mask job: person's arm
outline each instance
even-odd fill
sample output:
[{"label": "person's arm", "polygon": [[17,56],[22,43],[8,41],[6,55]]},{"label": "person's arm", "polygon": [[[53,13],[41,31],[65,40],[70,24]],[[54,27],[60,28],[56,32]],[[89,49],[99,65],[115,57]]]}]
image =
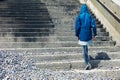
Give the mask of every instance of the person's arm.
[{"label": "person's arm", "polygon": [[76,38],[77,36],[79,40],[80,27],[80,21],[79,16],[76,17],[75,26],[75,32]]},{"label": "person's arm", "polygon": [[93,33],[93,39],[96,40],[97,31],[96,26],[96,25],[95,21],[93,17],[91,17],[91,24],[93,31],[94,35]]}]

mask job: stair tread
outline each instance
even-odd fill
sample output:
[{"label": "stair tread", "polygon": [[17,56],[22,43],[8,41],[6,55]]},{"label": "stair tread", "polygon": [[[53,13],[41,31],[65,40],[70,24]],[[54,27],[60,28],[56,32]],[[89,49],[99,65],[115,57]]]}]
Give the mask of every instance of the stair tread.
[{"label": "stair tread", "polygon": [[[78,42],[74,41],[59,41],[57,42],[3,42],[5,43],[9,43],[9,44],[13,43],[20,44],[18,43],[29,44],[36,44],[41,43],[54,44],[60,44],[58,43],[63,44],[70,44],[68,43],[74,44],[78,44]],[[97,43],[98,42],[102,43],[106,43],[109,42],[107,43],[111,42],[115,42],[113,41],[96,41],[94,42],[93,40],[93,43]],[[0,43],[4,43],[2,42],[0,42]]]},{"label": "stair tread", "polygon": [[[69,60],[39,61],[39,62],[33,63],[37,65],[39,65],[39,64],[45,64],[46,66],[47,64],[59,64],[59,63],[74,63],[74,62],[79,62],[84,64],[84,60],[71,60],[70,58]],[[120,59],[112,59],[112,60],[90,60],[90,62],[97,62],[100,61],[101,63],[105,63],[108,64],[109,61],[109,65],[111,63],[112,64],[112,62],[115,63],[117,65],[117,64],[120,65],[120,64],[118,64],[118,63],[120,63]],[[117,62],[118,62],[118,63]]]},{"label": "stair tread", "polygon": [[[34,60],[39,60],[37,61],[41,60],[42,62],[42,60],[46,61],[57,60],[79,60],[83,59],[83,54],[82,53],[68,52],[70,53],[58,54],[51,54],[53,55],[44,53],[37,54],[33,54],[35,53],[32,54],[29,54],[24,57],[32,58]],[[88,55],[92,58],[89,59],[94,60],[107,60],[116,59],[120,59],[120,53],[119,55],[120,51],[112,52],[98,52],[100,51],[96,52],[98,51],[91,53]]]},{"label": "stair tread", "polygon": [[[65,60],[61,61],[52,61],[48,62],[50,61],[44,62],[43,62],[39,63],[41,62],[37,63],[37,62],[33,64],[37,66],[37,67],[44,68],[49,68],[53,70],[56,69],[60,70],[58,69],[66,69],[64,70],[68,69],[66,70],[73,69],[84,69],[85,67],[85,65],[84,60],[78,60],[68,61]],[[120,64],[120,60],[91,60],[90,62],[93,68],[97,68],[96,67],[99,69],[113,69],[120,66],[119,62]]]}]

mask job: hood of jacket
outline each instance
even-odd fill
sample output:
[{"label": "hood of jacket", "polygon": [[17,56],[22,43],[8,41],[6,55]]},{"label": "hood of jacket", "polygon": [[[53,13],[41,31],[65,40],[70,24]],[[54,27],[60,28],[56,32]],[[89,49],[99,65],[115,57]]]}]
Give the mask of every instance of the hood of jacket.
[{"label": "hood of jacket", "polygon": [[80,11],[80,14],[84,13],[88,13],[89,12],[86,4],[82,4]]}]

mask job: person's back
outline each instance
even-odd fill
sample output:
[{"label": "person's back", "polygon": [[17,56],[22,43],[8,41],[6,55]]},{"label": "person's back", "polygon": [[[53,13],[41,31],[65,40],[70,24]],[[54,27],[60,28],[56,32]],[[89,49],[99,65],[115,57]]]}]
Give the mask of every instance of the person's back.
[{"label": "person's back", "polygon": [[84,56],[85,62],[87,66],[88,69],[90,66],[88,56],[88,46],[86,45],[90,45],[92,41],[92,30],[94,34],[93,37],[94,38],[95,38],[97,34],[96,33],[96,25],[94,19],[90,14],[89,12],[86,4],[83,4],[81,8],[80,13],[76,18],[76,20],[75,24],[76,22],[75,27],[75,33],[78,38],[79,42],[79,44],[83,46],[84,52]]},{"label": "person's back", "polygon": [[96,25],[94,20],[90,14],[86,5],[87,4],[83,4],[81,8],[79,16],[77,16],[76,21],[76,30],[75,28],[76,32],[76,36],[80,38],[81,41],[87,41],[92,40],[92,32],[91,28],[93,28],[94,34],[94,36],[96,36],[96,32],[95,28],[96,30]]}]

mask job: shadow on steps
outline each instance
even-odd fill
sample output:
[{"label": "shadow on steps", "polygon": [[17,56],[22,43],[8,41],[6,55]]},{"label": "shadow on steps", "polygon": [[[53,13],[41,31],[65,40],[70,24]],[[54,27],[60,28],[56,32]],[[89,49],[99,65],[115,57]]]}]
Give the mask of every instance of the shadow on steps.
[{"label": "shadow on steps", "polygon": [[[98,55],[93,58],[91,55],[90,58],[91,62],[90,62],[92,66],[93,70],[95,68],[98,68],[98,66],[102,59],[103,60],[111,60],[111,59],[108,55],[108,54],[104,52],[100,52],[96,54]],[[102,67],[102,66],[101,65],[101,67]]]},{"label": "shadow on steps", "polygon": [[[18,37],[24,37],[23,41],[26,42],[37,42],[37,38],[35,37],[40,37],[49,36],[51,32],[51,29],[55,28],[54,27],[54,25],[50,26],[52,25],[46,25],[45,27],[45,24],[48,24],[47,21],[51,22],[51,24],[53,24],[52,20],[49,15],[49,13],[47,9],[45,4],[40,2],[41,1],[33,0],[26,0],[25,2],[29,2],[28,3],[24,3],[24,1],[25,0],[9,0],[9,1],[7,0],[7,4],[5,4],[9,7],[8,8],[4,8],[0,9],[0,17],[9,19],[10,18],[11,20],[7,22],[6,22],[3,20],[2,19],[0,25],[2,25],[0,29],[1,30],[6,27],[6,28],[11,28],[11,31],[15,33],[12,34],[12,33],[5,34],[7,33],[2,33],[3,36],[1,37],[4,37],[10,34],[11,37],[11,35],[15,37],[17,37],[13,40],[16,42],[20,40],[15,39]],[[44,32],[47,32],[47,34],[44,34]],[[35,33],[33,34],[28,34],[30,33]],[[40,32],[42,33],[40,35],[39,31]],[[33,38],[28,38],[28,37],[32,37]],[[44,30],[41,28],[45,28]],[[9,29],[8,30],[7,32],[9,32]],[[45,18],[46,16],[47,18],[47,19]],[[3,25],[6,24],[8,25]],[[25,32],[27,33],[22,33]],[[37,31],[38,33],[36,33]],[[43,7],[45,8],[42,8]],[[42,15],[43,14],[45,15]],[[35,29],[36,28],[38,29]]]}]

